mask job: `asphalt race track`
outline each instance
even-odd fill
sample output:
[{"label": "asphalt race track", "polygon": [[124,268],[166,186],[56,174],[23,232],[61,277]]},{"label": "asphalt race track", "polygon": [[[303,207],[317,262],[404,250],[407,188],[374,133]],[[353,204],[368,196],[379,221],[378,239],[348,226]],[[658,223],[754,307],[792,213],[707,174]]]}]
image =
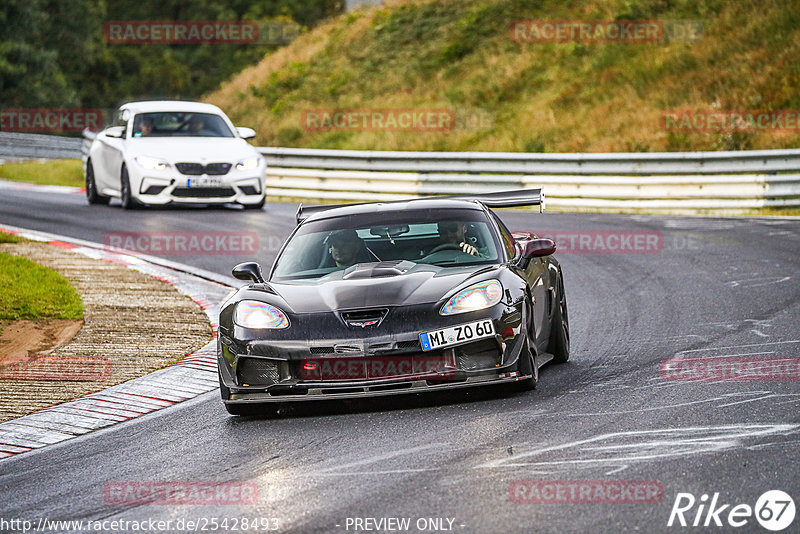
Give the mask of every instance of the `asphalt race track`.
[{"label": "asphalt race track", "polygon": [[[704,530],[667,525],[678,493],[718,495],[718,505],[730,504],[719,516],[724,526],[703,529],[718,532],[766,532],[752,516],[738,530],[727,523],[729,510],[740,503],[753,507],[764,492],[776,489],[800,496],[800,381],[769,378],[745,381],[684,381],[660,374],[661,360],[678,357],[714,359],[731,357],[800,359],[800,220],[563,214],[505,211],[500,214],[511,229],[531,229],[540,233],[576,231],[604,236],[648,231],[660,235],[659,248],[645,253],[556,253],[563,266],[570,314],[572,353],[569,364],[543,368],[538,389],[527,394],[491,389],[441,395],[289,407],[280,419],[228,417],[216,392],[67,442],[0,461],[0,517],[39,520],[206,520],[275,518],[280,532],[363,532],[377,524],[354,519],[410,518],[411,532],[451,529],[457,532],[663,532]],[[168,259],[228,275],[234,263],[257,258],[267,270],[281,241],[292,231],[296,204],[268,204],[263,213],[230,209],[151,209],[128,212],[117,207],[89,207],[82,195],[1,190],[0,222],[102,243],[107,232],[256,232],[260,238],[258,254],[164,255]],[[107,484],[120,481],[229,481],[257,484],[256,505],[119,505],[103,496]],[[664,488],[656,502],[567,504],[561,496],[552,504],[513,503],[515,481],[646,481]],[[688,523],[695,520],[697,504],[684,514]]]}]

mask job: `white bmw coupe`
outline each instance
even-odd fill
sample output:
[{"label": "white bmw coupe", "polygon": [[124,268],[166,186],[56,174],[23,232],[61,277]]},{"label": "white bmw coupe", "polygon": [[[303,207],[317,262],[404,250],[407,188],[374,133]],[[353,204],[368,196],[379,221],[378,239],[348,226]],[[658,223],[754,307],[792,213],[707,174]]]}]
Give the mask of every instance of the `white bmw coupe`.
[{"label": "white bmw coupe", "polygon": [[123,208],[130,209],[140,205],[163,205],[173,203],[210,204],[238,203],[246,208],[261,209],[265,201],[266,161],[247,141],[256,135],[251,128],[234,127],[228,117],[216,106],[202,103],[174,101],[149,101],[124,104],[116,111],[112,125],[100,132],[92,143],[85,166],[86,192],[89,204],[107,204],[112,197],[120,199]]}]

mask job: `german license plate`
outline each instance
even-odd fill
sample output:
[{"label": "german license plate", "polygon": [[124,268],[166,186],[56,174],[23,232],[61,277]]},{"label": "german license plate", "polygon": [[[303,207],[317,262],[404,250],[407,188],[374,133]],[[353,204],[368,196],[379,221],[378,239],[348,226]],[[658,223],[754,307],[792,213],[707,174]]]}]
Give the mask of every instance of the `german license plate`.
[{"label": "german license plate", "polygon": [[217,177],[199,177],[187,179],[187,187],[218,187],[222,185],[222,180]]},{"label": "german license plate", "polygon": [[495,336],[493,321],[489,319],[469,323],[450,327],[420,334],[420,340],[423,351],[427,351],[436,349],[447,346],[459,344],[470,341]]}]

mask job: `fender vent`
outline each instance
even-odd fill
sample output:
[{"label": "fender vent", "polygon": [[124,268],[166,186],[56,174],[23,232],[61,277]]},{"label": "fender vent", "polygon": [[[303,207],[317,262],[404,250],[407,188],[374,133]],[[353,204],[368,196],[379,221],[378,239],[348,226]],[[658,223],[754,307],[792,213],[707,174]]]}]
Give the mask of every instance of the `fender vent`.
[{"label": "fender vent", "polygon": [[480,340],[464,345],[455,348],[456,363],[459,370],[470,371],[495,368],[500,363],[501,353],[497,341],[490,338],[491,339]]},{"label": "fender vent", "polygon": [[236,372],[238,385],[263,386],[268,386],[280,382],[282,374],[288,375],[288,372],[282,373],[282,369],[286,364],[280,361],[258,358],[240,358],[237,364]]},{"label": "fender vent", "polygon": [[142,191],[142,194],[152,195],[156,195],[161,193],[167,186],[155,185],[151,185],[144,191]]},{"label": "fender vent", "polygon": [[239,187],[243,194],[248,195],[255,195],[260,194],[260,192],[255,186],[251,186],[247,185],[248,186],[239,186]]}]

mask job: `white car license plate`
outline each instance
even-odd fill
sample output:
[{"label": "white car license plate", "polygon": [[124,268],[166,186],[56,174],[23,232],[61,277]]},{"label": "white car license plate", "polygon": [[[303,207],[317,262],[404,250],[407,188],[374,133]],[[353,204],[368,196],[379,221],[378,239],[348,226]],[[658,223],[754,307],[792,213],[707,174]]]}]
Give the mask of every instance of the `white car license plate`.
[{"label": "white car license plate", "polygon": [[495,335],[493,323],[492,319],[488,319],[455,326],[419,334],[423,352],[451,345],[459,344],[465,342],[493,336]]},{"label": "white car license plate", "polygon": [[200,177],[194,178],[187,179],[187,187],[218,187],[222,185],[222,179],[215,177]]}]

